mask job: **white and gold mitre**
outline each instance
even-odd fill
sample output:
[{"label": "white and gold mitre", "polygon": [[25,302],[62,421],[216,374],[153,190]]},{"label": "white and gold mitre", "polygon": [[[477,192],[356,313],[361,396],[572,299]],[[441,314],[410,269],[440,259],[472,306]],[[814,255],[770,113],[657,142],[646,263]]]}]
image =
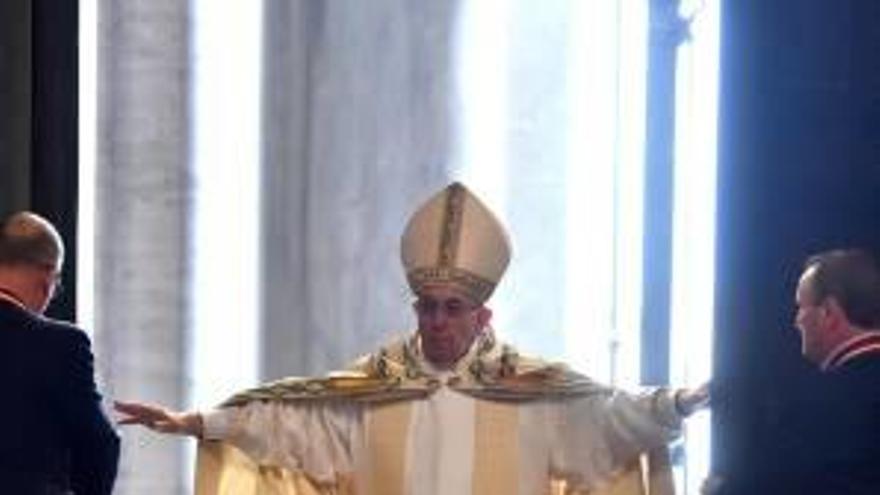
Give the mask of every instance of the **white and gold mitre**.
[{"label": "white and gold mitre", "polygon": [[401,257],[410,287],[417,295],[424,286],[439,284],[450,285],[478,303],[484,303],[491,295],[509,263],[511,248],[508,236],[502,224],[486,206],[462,184],[456,182],[434,195],[413,214],[408,223],[401,240]]}]

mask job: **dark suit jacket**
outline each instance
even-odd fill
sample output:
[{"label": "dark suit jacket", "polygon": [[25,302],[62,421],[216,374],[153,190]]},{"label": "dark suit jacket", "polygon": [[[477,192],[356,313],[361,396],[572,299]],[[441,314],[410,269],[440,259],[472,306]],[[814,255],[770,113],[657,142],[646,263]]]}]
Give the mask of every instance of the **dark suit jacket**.
[{"label": "dark suit jacket", "polygon": [[876,352],[855,357],[841,366],[825,373],[819,390],[821,402],[815,404],[816,414],[808,417],[807,425],[804,429],[810,451],[804,451],[799,458],[804,468],[794,472],[800,475],[799,487],[806,493],[824,493],[844,495],[880,494],[880,353]]},{"label": "dark suit jacket", "polygon": [[[762,453],[766,463],[755,463],[748,471],[730,479],[722,493],[726,495],[754,494],[841,495],[880,495],[880,353],[859,355],[839,367],[824,373],[817,373],[810,391],[792,402],[768,446],[771,453]],[[779,394],[787,394],[784,385],[779,385]]]},{"label": "dark suit jacket", "polygon": [[20,495],[65,493],[65,489],[79,495],[110,494],[115,479],[119,454],[119,438],[102,410],[94,379],[92,354],[88,337],[83,331],[71,325],[32,314],[0,298],[0,378],[3,382],[0,411],[0,492]]}]

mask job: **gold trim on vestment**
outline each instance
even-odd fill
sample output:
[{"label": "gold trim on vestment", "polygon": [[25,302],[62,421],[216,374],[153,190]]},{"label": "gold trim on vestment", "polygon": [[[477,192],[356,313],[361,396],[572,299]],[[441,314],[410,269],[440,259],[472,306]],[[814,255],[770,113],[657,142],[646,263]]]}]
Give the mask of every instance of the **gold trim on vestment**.
[{"label": "gold trim on vestment", "polygon": [[516,405],[511,403],[480,401],[476,403],[474,433],[474,451],[476,458],[473,467],[472,494],[517,494],[520,478],[519,413]]},{"label": "gold trim on vestment", "polygon": [[369,465],[367,482],[370,494],[397,495],[403,495],[404,483],[407,462],[406,457],[408,430],[410,424],[411,402],[395,402],[376,406],[367,412],[367,426],[366,439],[367,457],[365,461]]},{"label": "gold trim on vestment", "polygon": [[473,358],[457,365],[454,375],[442,382],[435,376],[423,369],[417,334],[360,359],[354,369],[320,378],[289,378],[269,383],[237,394],[222,404],[222,407],[231,407],[254,401],[289,401],[344,400],[363,402],[389,402],[427,397],[444,385],[452,389],[474,397],[492,400],[530,400],[581,396],[608,393],[608,389],[571,370],[564,366],[521,356],[512,348],[497,342],[492,331],[486,328],[475,344],[477,350]]},{"label": "gold trim on vestment", "polygon": [[424,287],[434,284],[447,284],[462,292],[467,297],[473,301],[485,301],[493,293],[496,283],[463,269],[450,266],[442,266],[416,268],[407,273],[408,282],[415,293],[419,293]]},{"label": "gold trim on vestment", "polygon": [[441,385],[439,381],[427,377],[405,380],[398,377],[384,377],[372,376],[357,372],[345,372],[344,374],[334,375],[322,378],[307,378],[291,377],[238,393],[223,403],[220,407],[233,407],[256,401],[323,401],[340,400],[366,402],[379,402],[412,399],[426,397]]}]

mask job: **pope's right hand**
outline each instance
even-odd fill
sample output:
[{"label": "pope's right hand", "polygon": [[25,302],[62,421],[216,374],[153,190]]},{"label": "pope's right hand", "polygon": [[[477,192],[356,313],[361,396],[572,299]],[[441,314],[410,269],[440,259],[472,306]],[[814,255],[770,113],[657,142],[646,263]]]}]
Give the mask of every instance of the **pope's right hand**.
[{"label": "pope's right hand", "polygon": [[187,435],[198,437],[202,436],[202,418],[198,412],[182,412],[174,411],[158,405],[135,402],[114,401],[114,410],[122,415],[118,420],[119,425],[142,425],[149,429],[163,433]]}]

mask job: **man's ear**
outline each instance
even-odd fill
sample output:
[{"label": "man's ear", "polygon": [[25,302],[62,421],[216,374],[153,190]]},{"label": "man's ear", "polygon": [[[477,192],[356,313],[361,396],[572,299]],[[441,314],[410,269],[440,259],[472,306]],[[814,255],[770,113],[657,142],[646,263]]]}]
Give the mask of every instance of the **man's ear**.
[{"label": "man's ear", "polygon": [[50,301],[52,293],[51,292],[54,280],[46,274],[44,270],[36,268],[26,267],[30,272],[26,272],[25,284],[22,286],[24,291],[21,295],[26,304],[30,310],[39,313],[43,312]]},{"label": "man's ear", "polygon": [[833,322],[849,325],[849,320],[845,311],[835,297],[831,296],[825,299],[822,304],[826,312],[826,317],[831,318]]},{"label": "man's ear", "polygon": [[481,328],[488,326],[491,320],[492,314],[492,310],[485,306],[481,306],[477,312],[477,318],[478,326]]}]

